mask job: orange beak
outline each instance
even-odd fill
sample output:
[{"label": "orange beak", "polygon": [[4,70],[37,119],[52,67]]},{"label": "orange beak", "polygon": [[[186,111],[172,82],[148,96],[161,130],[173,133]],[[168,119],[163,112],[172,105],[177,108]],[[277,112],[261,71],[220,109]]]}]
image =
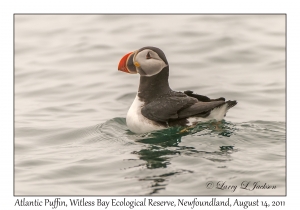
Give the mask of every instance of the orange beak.
[{"label": "orange beak", "polygon": [[133,52],[131,52],[129,53],[122,57],[122,58],[119,63],[118,68],[119,71],[122,71],[127,73],[131,73],[127,66],[127,62],[129,57]]}]

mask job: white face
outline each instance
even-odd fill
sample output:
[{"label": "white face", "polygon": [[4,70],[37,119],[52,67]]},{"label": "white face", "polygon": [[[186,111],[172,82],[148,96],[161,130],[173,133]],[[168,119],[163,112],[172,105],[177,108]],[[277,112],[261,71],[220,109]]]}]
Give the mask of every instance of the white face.
[{"label": "white face", "polygon": [[155,75],[161,71],[161,70],[167,66],[167,64],[161,59],[157,53],[149,49],[146,49],[142,51],[135,55],[134,59],[134,63],[137,68],[138,73],[142,76],[151,76]]}]

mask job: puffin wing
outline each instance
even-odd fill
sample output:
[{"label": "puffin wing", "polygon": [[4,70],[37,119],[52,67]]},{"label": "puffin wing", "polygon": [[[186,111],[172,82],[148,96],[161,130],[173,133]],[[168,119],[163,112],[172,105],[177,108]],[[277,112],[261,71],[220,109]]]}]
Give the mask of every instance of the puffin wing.
[{"label": "puffin wing", "polygon": [[193,93],[193,91],[189,90],[183,92],[185,93],[185,94],[191,97],[195,98],[199,101],[205,102],[216,101],[225,101],[225,98],[223,97],[221,97],[217,99],[210,99],[209,97]]},{"label": "puffin wing", "polygon": [[149,119],[154,121],[167,122],[170,120],[173,120],[187,118],[192,116],[207,117],[211,110],[226,103],[223,100],[219,101],[204,102],[200,102],[196,99],[191,97],[168,97],[163,99],[153,101],[150,103],[144,106],[141,110],[142,115]]},{"label": "puffin wing", "polygon": [[178,114],[179,119],[193,116],[206,117],[210,114],[210,111],[225,104],[226,102],[222,100],[218,101],[204,102],[198,102],[194,104],[191,106],[179,111]]},{"label": "puffin wing", "polygon": [[185,96],[186,97],[178,96],[173,96],[171,97],[167,97],[158,99],[151,102],[144,106],[141,110],[142,115],[147,118],[154,121],[166,122],[170,120],[180,119],[179,118],[178,112],[187,108],[198,102],[198,100],[194,98]]}]

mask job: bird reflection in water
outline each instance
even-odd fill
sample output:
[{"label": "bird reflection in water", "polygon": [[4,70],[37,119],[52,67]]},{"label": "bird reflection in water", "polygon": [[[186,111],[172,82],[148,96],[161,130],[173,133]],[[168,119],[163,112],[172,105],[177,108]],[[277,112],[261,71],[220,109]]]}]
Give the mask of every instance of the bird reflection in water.
[{"label": "bird reflection in water", "polygon": [[[223,120],[223,121],[216,123],[217,122],[201,123],[196,126],[187,128],[174,128],[174,127],[161,131],[140,135],[136,142],[146,145],[146,148],[131,153],[138,155],[141,160],[145,161],[145,168],[153,170],[163,168],[167,168],[171,163],[171,158],[182,155],[199,155],[209,160],[221,162],[230,161],[230,153],[238,151],[231,145],[220,145],[218,150],[213,152],[205,151],[200,151],[193,147],[180,145],[183,137],[189,135],[195,135],[199,136],[214,135],[229,137],[233,134],[236,129],[234,125]],[[149,187],[151,190],[148,195],[156,194],[159,191],[165,189],[171,177],[182,174],[189,173],[193,173],[193,170],[177,169],[174,171],[157,175],[150,175],[139,179],[139,181],[145,181],[151,183]],[[224,156],[226,157],[224,161]]]}]

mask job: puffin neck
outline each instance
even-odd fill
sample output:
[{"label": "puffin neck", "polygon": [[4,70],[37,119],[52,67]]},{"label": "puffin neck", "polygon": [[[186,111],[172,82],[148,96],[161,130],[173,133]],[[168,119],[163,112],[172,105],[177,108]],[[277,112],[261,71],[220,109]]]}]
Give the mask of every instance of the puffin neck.
[{"label": "puffin neck", "polygon": [[167,65],[162,71],[157,74],[150,77],[144,76],[140,76],[140,82],[138,91],[138,95],[141,100],[147,103],[153,100],[154,99],[166,94],[167,94],[172,91],[169,86],[168,80],[169,74],[169,68]]}]

